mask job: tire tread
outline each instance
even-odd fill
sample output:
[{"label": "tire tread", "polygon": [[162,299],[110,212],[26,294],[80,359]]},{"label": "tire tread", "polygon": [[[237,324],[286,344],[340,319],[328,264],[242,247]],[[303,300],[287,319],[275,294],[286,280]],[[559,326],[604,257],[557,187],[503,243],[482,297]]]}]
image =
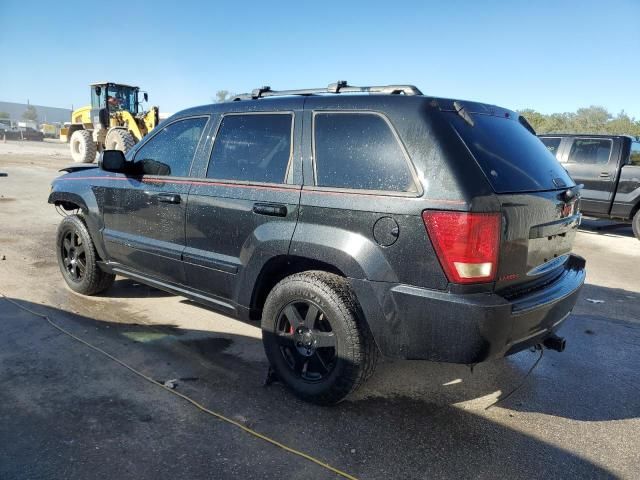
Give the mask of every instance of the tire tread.
[{"label": "tire tread", "polygon": [[[92,132],[87,130],[76,130],[72,135],[70,141],[70,147],[73,160],[77,163],[91,163],[95,161],[97,151],[97,147],[93,139]],[[84,156],[79,156],[75,154],[73,146],[74,142],[74,137],[81,138],[81,142],[85,144],[85,149]]]},{"label": "tire tread", "polygon": [[126,153],[136,144],[134,137],[129,132],[129,131],[119,128],[110,131],[107,135],[105,142],[107,145],[113,141],[115,141],[117,147],[122,147],[120,148],[116,148]]},{"label": "tire tread", "polygon": [[633,232],[635,236],[639,241],[640,239],[640,210],[638,210],[635,214],[632,220],[632,226]]}]

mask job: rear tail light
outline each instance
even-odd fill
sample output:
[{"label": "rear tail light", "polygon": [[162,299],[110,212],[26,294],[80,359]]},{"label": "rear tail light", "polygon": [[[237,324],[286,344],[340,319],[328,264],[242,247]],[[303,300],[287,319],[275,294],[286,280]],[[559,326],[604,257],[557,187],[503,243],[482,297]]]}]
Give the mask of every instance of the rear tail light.
[{"label": "rear tail light", "polygon": [[494,281],[496,275],[501,226],[501,217],[499,213],[477,213],[446,211],[424,211],[422,215],[426,229],[447,277],[450,282],[468,284]]}]

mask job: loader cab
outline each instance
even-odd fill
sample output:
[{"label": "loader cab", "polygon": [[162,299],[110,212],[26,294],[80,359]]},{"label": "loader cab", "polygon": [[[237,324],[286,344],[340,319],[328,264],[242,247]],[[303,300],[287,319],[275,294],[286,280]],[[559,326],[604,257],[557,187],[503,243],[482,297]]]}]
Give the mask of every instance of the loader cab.
[{"label": "loader cab", "polygon": [[138,96],[139,88],[137,87],[120,84],[110,83],[97,83],[91,85],[91,106],[92,110],[96,110],[107,109],[109,113],[113,113],[121,111],[127,111],[135,116],[139,111],[139,107]]}]

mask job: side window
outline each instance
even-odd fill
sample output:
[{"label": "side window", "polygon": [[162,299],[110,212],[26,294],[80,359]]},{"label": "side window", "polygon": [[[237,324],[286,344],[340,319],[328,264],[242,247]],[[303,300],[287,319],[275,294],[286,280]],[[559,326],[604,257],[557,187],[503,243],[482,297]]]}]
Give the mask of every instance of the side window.
[{"label": "side window", "polygon": [[137,151],[133,160],[133,173],[155,175],[178,176],[188,176],[191,163],[208,118],[201,117],[181,120],[167,125]]},{"label": "side window", "polygon": [[380,115],[369,113],[316,113],[314,117],[314,151],[316,182],[318,186],[382,191],[413,192],[417,191],[404,153],[389,125]]},{"label": "side window", "polygon": [[640,166],[640,142],[632,142],[631,145],[631,150],[629,162],[629,165]]},{"label": "side window", "polygon": [[560,137],[545,137],[540,139],[548,150],[558,159],[559,148],[562,140]]},{"label": "side window", "polygon": [[575,139],[571,148],[567,162],[569,163],[590,164],[607,164],[609,160],[612,147],[612,141],[609,139],[582,139],[578,138]]},{"label": "side window", "polygon": [[291,156],[291,145],[293,118],[293,114],[253,114],[235,115],[224,116],[215,139],[207,174],[207,178],[254,182],[277,183],[284,183],[287,170]]}]

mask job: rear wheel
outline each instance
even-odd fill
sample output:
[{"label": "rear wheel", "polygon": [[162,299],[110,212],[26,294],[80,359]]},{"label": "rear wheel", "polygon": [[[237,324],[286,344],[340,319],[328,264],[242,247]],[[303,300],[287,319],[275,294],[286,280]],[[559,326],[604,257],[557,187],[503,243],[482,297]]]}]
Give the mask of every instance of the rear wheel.
[{"label": "rear wheel", "polygon": [[64,279],[69,287],[76,292],[87,295],[93,295],[101,292],[110,287],[115,279],[115,275],[102,271],[97,264],[98,257],[92,240],[85,224],[81,217],[77,215],[69,215],[63,219],[58,228],[56,246],[58,263]]},{"label": "rear wheel", "polygon": [[319,271],[310,271],[289,276],[275,286],[267,298],[262,317],[263,342],[266,354],[276,374],[295,394],[305,400],[320,404],[333,404],[342,400],[361,385],[374,371],[378,354],[375,344],[366,324],[362,321],[357,302],[346,281],[337,275]]},{"label": "rear wheel", "polygon": [[77,163],[93,163],[96,157],[96,145],[92,137],[92,133],[87,130],[76,130],[72,135],[70,141],[70,149],[73,160]]},{"label": "rear wheel", "polygon": [[632,226],[634,234],[639,241],[640,239],[640,210],[638,210],[634,216],[632,222]]},{"label": "rear wheel", "polygon": [[127,130],[121,129],[113,129],[107,133],[105,144],[105,149],[110,150],[120,150],[126,153],[128,151],[136,144],[135,140],[133,136]]}]

